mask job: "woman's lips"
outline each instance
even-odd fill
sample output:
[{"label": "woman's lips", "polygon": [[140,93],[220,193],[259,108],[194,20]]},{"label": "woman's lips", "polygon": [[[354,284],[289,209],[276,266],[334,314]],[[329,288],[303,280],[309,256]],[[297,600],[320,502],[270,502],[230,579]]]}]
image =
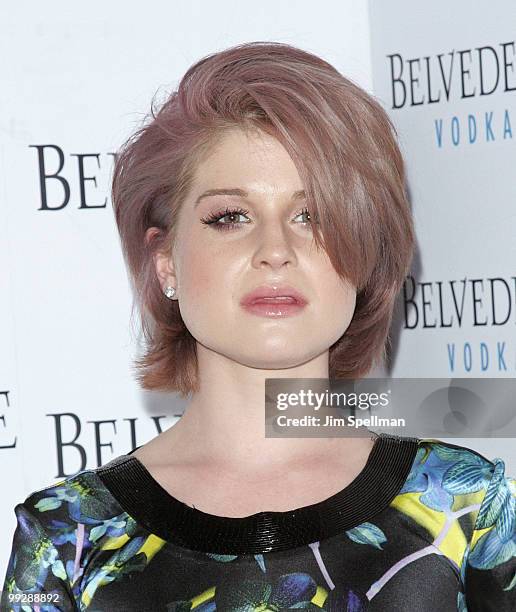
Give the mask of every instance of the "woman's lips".
[{"label": "woman's lips", "polygon": [[[300,313],[307,303],[307,300],[298,292],[292,289],[272,289],[266,288],[256,290],[247,295],[241,302],[242,307],[248,312],[257,316],[274,317],[281,317],[290,316]],[[281,295],[282,291],[286,295]],[[264,293],[267,295],[259,295]]]}]

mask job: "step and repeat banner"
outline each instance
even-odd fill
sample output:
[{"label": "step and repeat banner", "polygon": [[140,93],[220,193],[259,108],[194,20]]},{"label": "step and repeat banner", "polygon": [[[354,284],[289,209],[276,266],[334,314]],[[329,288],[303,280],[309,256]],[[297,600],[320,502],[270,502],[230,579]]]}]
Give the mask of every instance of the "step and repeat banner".
[{"label": "step and repeat banner", "polygon": [[[514,179],[516,122],[516,5],[500,0],[488,3],[437,0],[426,7],[404,0],[370,1],[370,29],[372,56],[373,91],[396,124],[408,169],[408,182],[419,244],[411,271],[397,305],[393,328],[394,360],[389,374],[394,377],[471,378],[516,378],[516,183]],[[516,450],[513,438],[493,439],[454,439],[450,442],[472,446],[489,457],[505,457],[508,470],[516,471]],[[513,397],[513,412],[516,418],[516,397]]]},{"label": "step and repeat banner", "polygon": [[[33,491],[85,468],[94,468],[147,441],[175,423],[184,408],[182,401],[171,394],[142,392],[133,378],[132,362],[138,350],[137,330],[131,320],[131,296],[108,193],[114,152],[149,112],[151,97],[165,98],[189,66],[206,54],[246,41],[269,40],[288,42],[324,57],[343,73],[379,98],[397,126],[407,165],[419,245],[412,272],[399,299],[392,334],[393,356],[383,375],[398,377],[515,377],[516,367],[516,227],[512,127],[514,102],[516,9],[508,2],[490,2],[488,10],[460,1],[450,5],[441,0],[423,8],[401,1],[297,3],[294,12],[289,3],[263,2],[259,11],[224,0],[212,7],[205,3],[149,3],[143,7],[117,2],[107,4],[96,1],[82,9],[61,1],[42,6],[33,1],[1,8],[0,73],[2,78],[0,164],[0,448],[2,499],[0,506],[0,581],[3,577],[15,526],[14,506]],[[454,439],[491,457],[503,456],[514,474],[516,463],[511,439]]]}]

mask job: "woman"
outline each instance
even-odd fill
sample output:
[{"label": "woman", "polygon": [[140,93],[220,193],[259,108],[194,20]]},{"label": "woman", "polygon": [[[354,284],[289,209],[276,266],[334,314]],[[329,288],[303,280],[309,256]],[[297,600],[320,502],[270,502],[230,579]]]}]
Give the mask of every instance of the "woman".
[{"label": "woman", "polygon": [[[404,184],[404,167],[393,127],[379,103],[320,58],[280,43],[249,43],[208,56],[190,68],[166,103],[123,147],[115,162],[112,196],[119,231],[145,333],[146,351],[137,363],[139,381],[145,389],[176,391],[191,398],[180,421],[148,443],[96,469],[89,469],[32,494],[15,508],[18,522],[4,588],[4,604],[8,610],[27,609],[8,602],[15,595],[39,594],[38,610],[236,610],[498,610],[515,610],[515,482],[504,475],[503,460],[490,461],[471,449],[442,442],[361,431],[359,436],[265,438],[264,433],[264,387],[266,378],[361,378],[384,356],[394,302],[409,267],[414,245],[414,232]],[[41,600],[54,592],[60,601]]]}]

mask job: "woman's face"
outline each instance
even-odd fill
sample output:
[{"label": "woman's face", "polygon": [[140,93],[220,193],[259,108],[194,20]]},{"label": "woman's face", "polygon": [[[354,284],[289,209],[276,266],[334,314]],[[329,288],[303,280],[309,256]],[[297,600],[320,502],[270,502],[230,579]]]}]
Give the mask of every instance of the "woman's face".
[{"label": "woman's face", "polygon": [[[262,132],[249,133],[236,129],[224,135],[217,147],[197,168],[191,190],[180,211],[172,257],[156,256],[156,269],[163,288],[169,285],[176,287],[180,311],[185,324],[194,338],[203,346],[245,366],[263,369],[289,368],[303,364],[325,352],[347,329],[355,309],[356,289],[338,276],[324,251],[316,248],[301,192],[303,186],[295,166],[285,149],[276,139]],[[247,309],[240,302],[257,287],[274,289],[286,285],[298,292],[306,299],[305,305],[283,296],[289,291],[277,290],[277,301],[266,300]],[[242,190],[240,195],[209,194],[214,190]]]}]

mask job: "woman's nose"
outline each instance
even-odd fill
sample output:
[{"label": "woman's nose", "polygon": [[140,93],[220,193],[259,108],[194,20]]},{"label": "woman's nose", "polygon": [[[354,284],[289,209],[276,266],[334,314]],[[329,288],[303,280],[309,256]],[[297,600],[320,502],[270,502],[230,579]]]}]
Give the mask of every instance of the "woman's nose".
[{"label": "woman's nose", "polygon": [[256,267],[262,267],[268,265],[273,268],[279,268],[287,264],[294,265],[298,262],[293,244],[295,237],[288,235],[288,230],[282,227],[280,222],[271,223],[268,227],[263,227],[259,233],[255,236],[256,244],[254,245],[253,264]]}]

